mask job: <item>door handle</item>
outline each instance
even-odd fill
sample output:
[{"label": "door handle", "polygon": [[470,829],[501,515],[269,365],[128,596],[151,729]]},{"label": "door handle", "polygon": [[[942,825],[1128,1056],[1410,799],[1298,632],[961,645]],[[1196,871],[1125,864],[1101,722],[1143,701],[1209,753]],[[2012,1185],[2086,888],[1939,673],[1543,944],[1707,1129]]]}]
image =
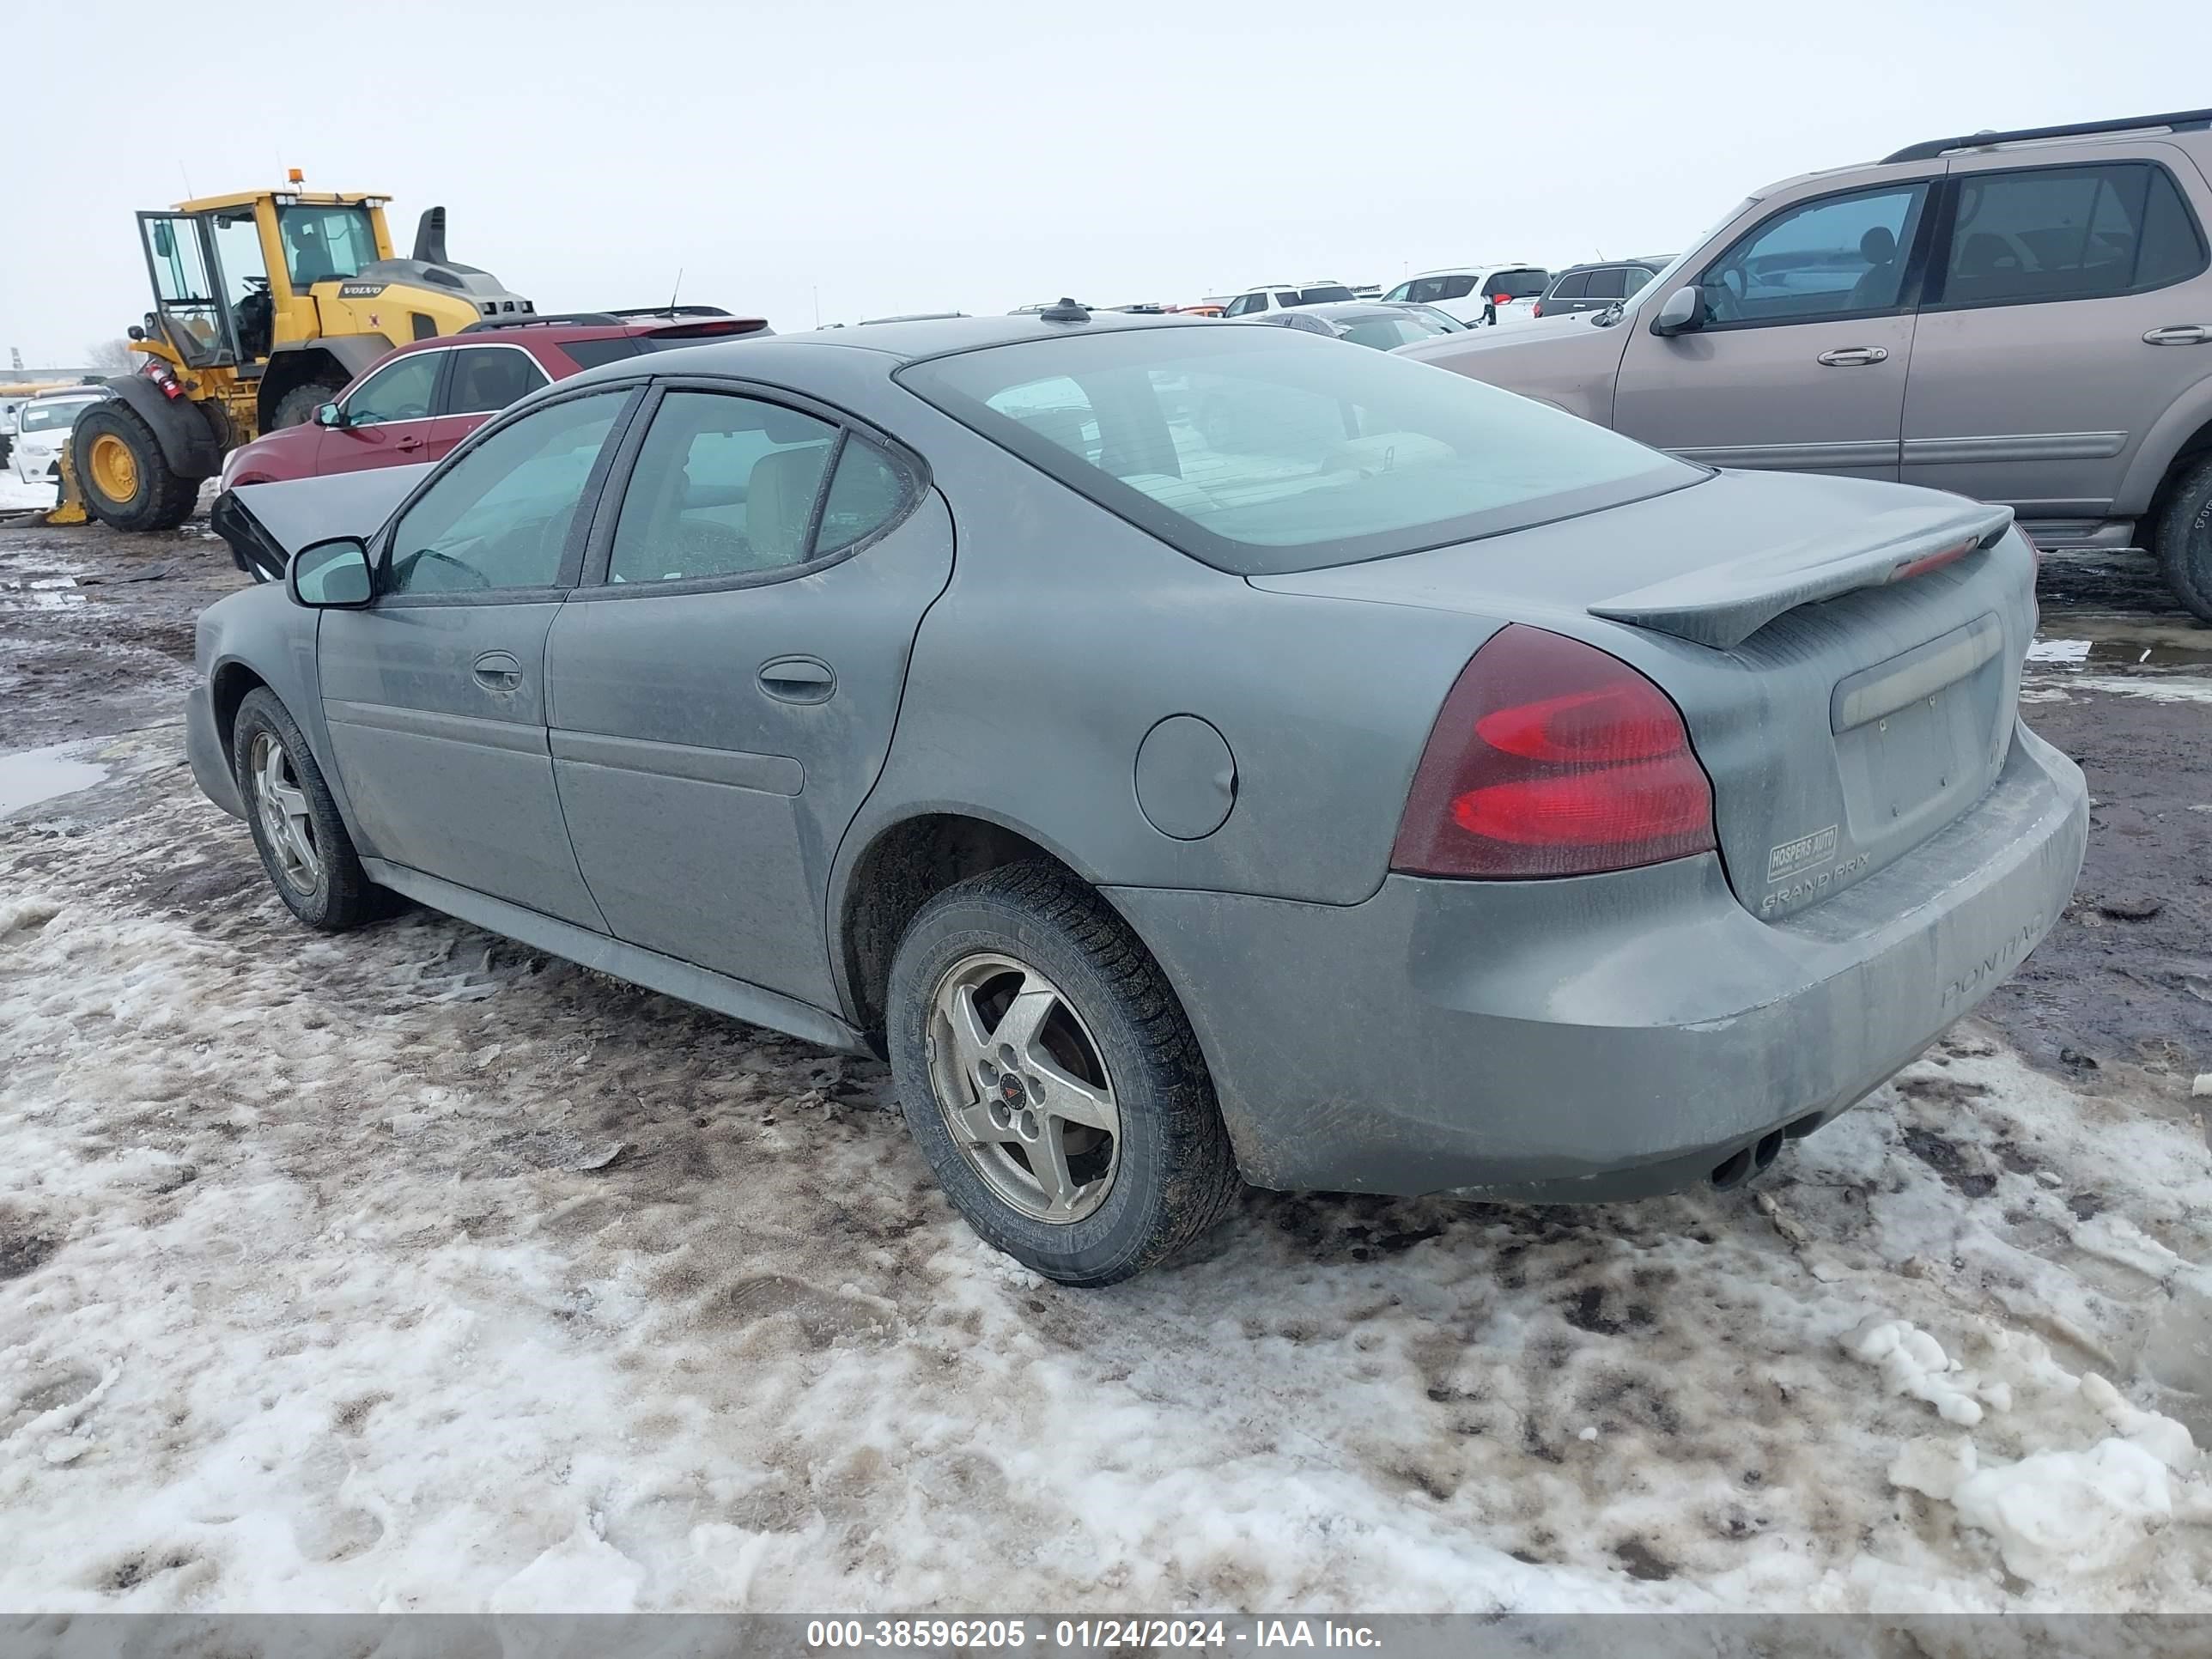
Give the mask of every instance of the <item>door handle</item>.
[{"label": "door handle", "polygon": [[835,672],[829,665],[811,657],[790,657],[771,660],[759,670],[759,684],[768,696],[787,702],[810,703],[824,702],[834,694],[836,682]]},{"label": "door handle", "polygon": [[422,448],[424,445],[424,440],[417,435],[410,434],[403,436],[395,441],[394,449],[402,452],[410,452]]},{"label": "door handle", "polygon": [[1820,354],[1815,361],[1822,366],[1835,367],[1871,366],[1886,361],[1888,354],[1886,349],[1879,347],[1856,347],[1835,349]]},{"label": "door handle", "polygon": [[2196,344],[2212,343],[2212,326],[2203,325],[2177,325],[2155,327],[2146,331],[2142,337],[2145,343],[2158,345]]},{"label": "door handle", "polygon": [[509,653],[495,651],[484,653],[476,659],[472,670],[475,679],[487,690],[498,693],[511,693],[520,690],[522,684],[521,665],[518,659]]}]

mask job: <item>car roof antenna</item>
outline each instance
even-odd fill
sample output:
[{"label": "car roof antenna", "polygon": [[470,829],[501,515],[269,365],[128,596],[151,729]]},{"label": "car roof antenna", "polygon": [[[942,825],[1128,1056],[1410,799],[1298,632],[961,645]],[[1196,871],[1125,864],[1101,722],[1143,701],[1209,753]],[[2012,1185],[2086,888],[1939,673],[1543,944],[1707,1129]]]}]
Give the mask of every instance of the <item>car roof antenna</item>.
[{"label": "car roof antenna", "polygon": [[1041,321],[1059,323],[1087,323],[1091,319],[1091,313],[1070,297],[1063,296],[1057,302],[1044,308],[1038,313]]}]

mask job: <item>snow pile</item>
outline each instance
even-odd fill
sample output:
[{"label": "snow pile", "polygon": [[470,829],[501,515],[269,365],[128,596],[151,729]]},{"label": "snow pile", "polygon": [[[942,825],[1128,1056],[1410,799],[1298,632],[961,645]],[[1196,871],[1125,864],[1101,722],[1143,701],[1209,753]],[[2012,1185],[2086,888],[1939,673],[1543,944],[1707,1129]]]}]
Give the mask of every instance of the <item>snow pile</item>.
[{"label": "snow pile", "polygon": [[[2035,1339],[2007,1334],[1992,1346],[2043,1413],[2043,1420],[2015,1427],[2021,1443],[2100,1431],[2102,1437],[2083,1449],[2046,1447],[1986,1468],[1972,1439],[1922,1437],[1906,1443],[1888,1468],[1891,1484],[1951,1504],[1960,1524],[1990,1535],[2008,1572],[2033,1584],[2049,1585],[2073,1578],[2107,1576],[2139,1565],[2149,1544],[2171,1520],[2212,1522],[2212,1491],[2200,1477],[2203,1460],[2185,1425],[2129,1404],[2106,1379],[2093,1372],[2076,1377],[2055,1364]],[[2014,1401],[2011,1382],[1978,1382],[1926,1333],[1905,1322],[1874,1315],[1847,1333],[1841,1346],[1856,1360],[1881,1367],[1889,1391],[1926,1401],[1948,1421],[1971,1427],[1982,1422],[1982,1405],[2008,1413]]]}]

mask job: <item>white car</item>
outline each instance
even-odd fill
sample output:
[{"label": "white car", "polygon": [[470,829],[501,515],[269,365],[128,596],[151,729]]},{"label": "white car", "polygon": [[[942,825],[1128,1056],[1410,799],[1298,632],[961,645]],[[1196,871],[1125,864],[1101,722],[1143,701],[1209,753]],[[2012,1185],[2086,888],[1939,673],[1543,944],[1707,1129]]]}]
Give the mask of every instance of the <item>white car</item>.
[{"label": "white car", "polygon": [[85,409],[111,395],[100,387],[74,387],[43,392],[24,402],[17,410],[12,431],[13,442],[10,461],[19,480],[26,484],[59,479],[59,454],[76,419]]},{"label": "white car", "polygon": [[1229,318],[1243,317],[1315,304],[1350,302],[1357,298],[1352,289],[1341,283],[1325,279],[1315,279],[1302,283],[1267,283],[1253,286],[1228,301],[1222,314]]},{"label": "white car", "polygon": [[1383,297],[1389,302],[1425,304],[1444,311],[1471,326],[1516,325],[1534,320],[1534,307],[1551,280],[1547,270],[1521,262],[1497,262],[1446,268],[1417,274],[1391,289]]}]

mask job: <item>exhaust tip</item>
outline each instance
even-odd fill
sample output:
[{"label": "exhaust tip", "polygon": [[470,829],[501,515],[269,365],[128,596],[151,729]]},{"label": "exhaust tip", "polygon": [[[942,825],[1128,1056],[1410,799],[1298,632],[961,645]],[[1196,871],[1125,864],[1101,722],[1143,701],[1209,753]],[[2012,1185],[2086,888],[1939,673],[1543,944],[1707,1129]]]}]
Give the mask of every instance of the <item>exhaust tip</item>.
[{"label": "exhaust tip", "polygon": [[1717,1191],[1729,1191],[1741,1186],[1753,1172],[1753,1152],[1750,1147],[1745,1147],[1738,1150],[1712,1170],[1709,1178],[1711,1186]]}]

